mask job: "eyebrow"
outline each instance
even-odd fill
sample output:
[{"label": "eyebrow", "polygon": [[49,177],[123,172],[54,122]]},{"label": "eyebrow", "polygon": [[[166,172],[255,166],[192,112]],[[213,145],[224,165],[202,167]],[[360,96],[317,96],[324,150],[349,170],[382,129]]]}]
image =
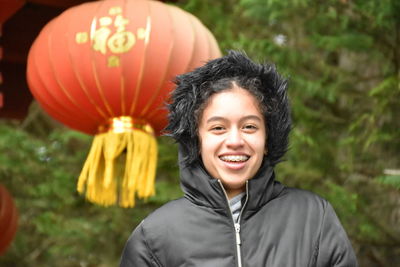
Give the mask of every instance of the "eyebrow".
[{"label": "eyebrow", "polygon": [[[262,119],[259,117],[255,115],[249,115],[240,119],[240,121],[251,120],[255,120],[261,122],[262,122]],[[214,116],[210,118],[205,122],[208,123],[216,121],[225,121],[229,120],[224,117],[218,116]]]}]

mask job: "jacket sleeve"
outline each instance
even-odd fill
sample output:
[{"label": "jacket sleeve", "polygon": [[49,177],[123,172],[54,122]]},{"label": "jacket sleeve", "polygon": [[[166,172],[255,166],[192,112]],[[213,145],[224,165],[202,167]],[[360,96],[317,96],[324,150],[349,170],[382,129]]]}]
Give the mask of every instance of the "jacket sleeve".
[{"label": "jacket sleeve", "polygon": [[146,240],[142,222],[133,232],[126,244],[121,257],[120,263],[120,267],[161,267],[161,265],[157,263],[157,260],[154,255],[151,251]]},{"label": "jacket sleeve", "polygon": [[327,203],[321,228],[320,239],[316,266],[321,267],[356,267],[358,266],[356,257],[354,251],[345,231],[343,228],[330,203]]}]

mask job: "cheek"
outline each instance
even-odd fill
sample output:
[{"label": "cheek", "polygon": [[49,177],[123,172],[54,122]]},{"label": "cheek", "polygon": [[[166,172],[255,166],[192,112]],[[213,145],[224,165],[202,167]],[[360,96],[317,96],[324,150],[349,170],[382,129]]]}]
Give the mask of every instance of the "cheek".
[{"label": "cheek", "polygon": [[199,134],[199,151],[200,155],[204,162],[204,157],[208,154],[209,146],[209,139],[205,133],[200,131]]},{"label": "cheek", "polygon": [[211,136],[212,135],[203,134],[200,139],[200,151],[201,153],[204,152],[207,154],[216,149],[217,145],[217,141],[215,137]]},{"label": "cheek", "polygon": [[261,135],[253,140],[252,141],[252,146],[255,152],[261,157],[263,157],[267,150],[267,144],[264,135]]},{"label": "cheek", "polygon": [[213,147],[212,143],[210,139],[209,139],[206,138],[201,141],[200,150],[200,156],[205,167],[207,171],[211,173],[212,175],[212,172],[214,164],[214,160],[213,160],[215,152],[215,148],[214,150]]}]

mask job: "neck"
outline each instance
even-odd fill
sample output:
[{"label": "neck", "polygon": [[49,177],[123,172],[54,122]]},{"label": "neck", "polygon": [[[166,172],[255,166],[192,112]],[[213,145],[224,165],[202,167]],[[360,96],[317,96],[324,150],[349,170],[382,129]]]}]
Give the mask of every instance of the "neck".
[{"label": "neck", "polygon": [[226,189],[227,196],[229,200],[236,196],[237,195],[243,192],[245,192],[245,184],[242,188],[234,189]]}]

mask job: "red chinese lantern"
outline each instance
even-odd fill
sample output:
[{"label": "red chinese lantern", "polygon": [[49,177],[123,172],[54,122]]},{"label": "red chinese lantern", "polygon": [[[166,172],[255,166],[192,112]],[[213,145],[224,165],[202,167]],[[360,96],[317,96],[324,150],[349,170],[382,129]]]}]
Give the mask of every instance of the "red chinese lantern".
[{"label": "red chinese lantern", "polygon": [[[154,194],[154,182],[157,152],[155,137],[166,124],[166,113],[164,103],[173,86],[171,80],[177,75],[199,66],[208,60],[219,56],[220,52],[214,37],[206,27],[194,16],[176,7],[155,1],[143,0],[107,0],[86,3],[69,9],[48,23],[43,29],[31,47],[28,58],[27,75],[29,86],[34,96],[45,110],[53,117],[71,128],[95,136],[92,146],[78,182],[78,192],[85,193],[89,201],[108,206],[117,203],[124,207],[133,207],[135,196],[146,198]],[[125,170],[120,175],[115,163],[125,157]]]},{"label": "red chinese lantern", "polygon": [[2,255],[6,250],[11,243],[17,231],[18,215],[16,207],[11,196],[4,186],[0,185],[0,255]]}]

